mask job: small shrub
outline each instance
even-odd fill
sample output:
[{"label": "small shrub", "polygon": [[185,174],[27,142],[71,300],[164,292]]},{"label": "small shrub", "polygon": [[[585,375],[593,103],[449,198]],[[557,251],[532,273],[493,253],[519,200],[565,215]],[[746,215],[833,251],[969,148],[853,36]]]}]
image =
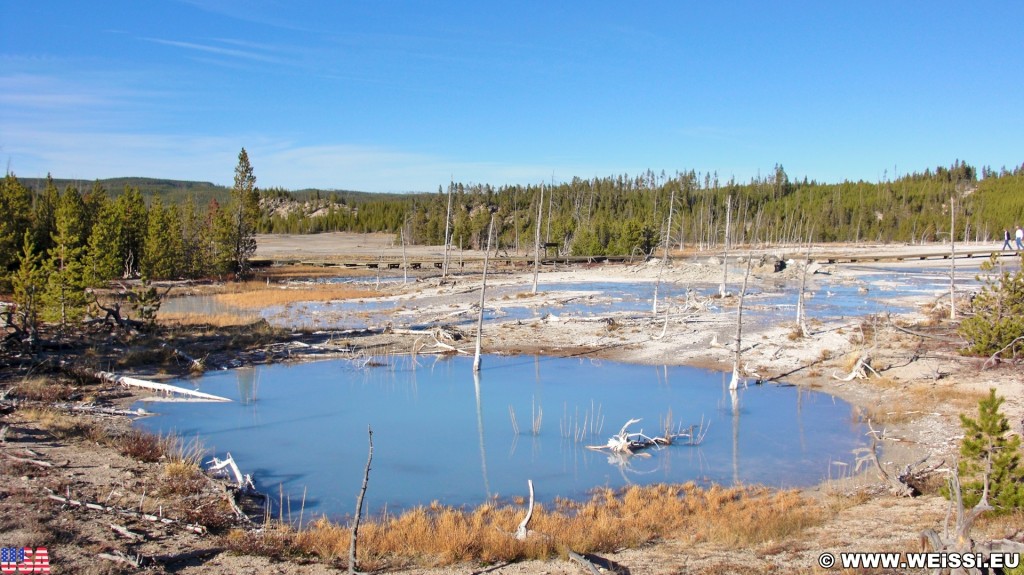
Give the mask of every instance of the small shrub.
[{"label": "small shrub", "polygon": [[[968,342],[966,353],[985,355],[991,355],[1010,346],[1019,338],[1024,337],[1024,253],[1021,257],[1022,266],[1014,274],[1004,270],[996,276],[987,279],[979,294],[973,299],[972,308],[974,315],[964,320],[960,325],[959,332]],[[996,260],[994,255],[981,268],[986,272],[994,269]],[[1018,342],[1013,352],[1024,348],[1024,342]]]},{"label": "small shrub", "polygon": [[140,430],[132,429],[123,435],[114,439],[114,445],[121,454],[144,462],[156,462],[164,455],[164,451],[162,447],[160,437]]}]

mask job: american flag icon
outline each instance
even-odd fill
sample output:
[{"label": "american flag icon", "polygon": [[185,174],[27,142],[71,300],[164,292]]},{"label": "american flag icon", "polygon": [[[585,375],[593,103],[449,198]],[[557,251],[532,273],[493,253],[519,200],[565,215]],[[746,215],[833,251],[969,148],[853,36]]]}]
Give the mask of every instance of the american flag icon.
[{"label": "american flag icon", "polygon": [[47,549],[44,547],[34,548],[28,547],[22,548],[0,547],[0,571],[3,575],[37,573],[51,573]]}]

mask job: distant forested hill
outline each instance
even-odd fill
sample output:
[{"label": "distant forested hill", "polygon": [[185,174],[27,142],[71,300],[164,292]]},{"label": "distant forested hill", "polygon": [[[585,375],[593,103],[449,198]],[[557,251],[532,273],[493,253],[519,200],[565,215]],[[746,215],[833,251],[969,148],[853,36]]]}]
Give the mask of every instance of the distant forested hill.
[{"label": "distant forested hill", "polygon": [[[190,196],[197,204],[206,205],[212,198],[222,203],[230,196],[230,188],[207,182],[203,182],[135,177],[121,177],[98,180],[75,180],[54,178],[53,183],[60,191],[72,185],[82,193],[88,192],[98,185],[102,187],[110,197],[115,197],[127,189],[137,189],[148,203],[157,196],[166,204],[183,204]],[[23,185],[40,194],[47,186],[47,180],[43,178],[19,178]]]}]

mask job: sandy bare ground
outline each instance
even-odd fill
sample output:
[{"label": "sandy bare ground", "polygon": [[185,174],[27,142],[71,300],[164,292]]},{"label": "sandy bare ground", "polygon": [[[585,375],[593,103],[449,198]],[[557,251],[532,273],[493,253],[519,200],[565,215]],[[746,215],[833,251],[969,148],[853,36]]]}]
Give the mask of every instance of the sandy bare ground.
[{"label": "sandy bare ground", "polygon": [[[892,317],[813,322],[811,337],[797,337],[794,320],[744,326],[742,363],[750,382],[783,380],[841,396],[886,432],[881,461],[890,469],[924,458],[947,469],[954,460],[960,437],[959,412],[975,413],[977,399],[991,387],[1007,399],[1002,408],[1019,434],[1024,416],[1024,381],[1018,367],[1005,363],[983,371],[980,360],[959,356],[955,333],[942,317],[949,309],[925,310],[936,303],[935,296],[921,296],[912,301],[919,311]],[[123,550],[150,558],[146,571],[184,573],[327,573],[335,570],[315,562],[274,560],[224,553],[216,537],[198,535],[173,527],[153,527],[126,518],[120,522],[147,535],[143,543],[126,541],[110,530],[108,516],[62,505],[46,498],[47,489],[64,489],[85,500],[139,497],[156,471],[149,465],[124,458],[98,446],[64,443],[47,437],[14,411],[3,416],[10,429],[4,450],[29,447],[39,460],[61,463],[55,470],[5,464],[0,496],[29,518],[21,528],[9,509],[3,512],[4,545],[50,544],[56,572],[133,572],[138,569],[96,558],[98,552]],[[914,499],[891,496],[871,468],[861,473],[837,469],[836,478],[806,491],[820,502],[827,521],[794,539],[747,549],[728,548],[685,535],[602,556],[628,573],[822,573],[816,562],[821,551],[919,551],[918,533],[927,528],[941,530],[948,503],[932,491]],[[657,318],[649,313],[621,313],[600,317],[558,317],[487,323],[482,348],[490,353],[590,354],[595,357],[640,363],[732,368],[736,296],[711,302],[678,299],[664,303]],[[541,277],[540,294],[529,295],[530,273],[491,275],[487,287],[514,292],[488,305],[546,305],[585,293],[587,284],[596,281],[665,282],[688,286],[715,285],[721,280],[722,266],[708,257],[696,256],[661,267],[660,262],[548,269]],[[403,312],[434,319],[446,313],[471,313],[479,294],[479,277],[466,275],[441,282],[432,269],[415,274],[411,283],[383,286],[381,297],[406,302]],[[562,561],[404,570],[409,573],[582,573],[579,566]],[[261,242],[260,254],[333,253],[340,238],[328,235]],[[796,265],[777,275],[768,264],[752,268],[750,286],[793,285],[801,269]],[[367,344],[408,351],[421,336],[377,332],[362,339]],[[975,538],[1022,537],[1019,524],[983,522],[975,529]],[[392,236],[348,237],[351,249],[373,254],[388,248]],[[880,376],[844,381],[856,358],[867,355]],[[820,269],[846,282],[863,282],[855,267],[836,265]],[[341,353],[327,337],[310,335],[311,353]],[[581,293],[545,292],[544,283],[577,282]],[[742,266],[733,266],[727,286],[735,295],[742,281]],[[472,343],[465,339],[453,344],[471,351]],[[39,542],[32,531],[57,539]],[[893,250],[921,249],[901,245]]]}]

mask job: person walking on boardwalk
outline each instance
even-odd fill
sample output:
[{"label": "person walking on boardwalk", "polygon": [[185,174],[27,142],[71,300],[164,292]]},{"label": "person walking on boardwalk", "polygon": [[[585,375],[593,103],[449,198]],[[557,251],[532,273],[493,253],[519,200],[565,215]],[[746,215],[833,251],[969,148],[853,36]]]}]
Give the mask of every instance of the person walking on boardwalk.
[{"label": "person walking on boardwalk", "polygon": [[1015,233],[1015,238],[1016,246],[1018,250],[1024,250],[1024,230],[1022,230],[1021,226],[1017,225]]},{"label": "person walking on boardwalk", "polygon": [[1011,234],[1008,229],[1009,228],[1004,228],[1004,242],[1001,250],[1013,250],[1013,247],[1011,245]]}]

